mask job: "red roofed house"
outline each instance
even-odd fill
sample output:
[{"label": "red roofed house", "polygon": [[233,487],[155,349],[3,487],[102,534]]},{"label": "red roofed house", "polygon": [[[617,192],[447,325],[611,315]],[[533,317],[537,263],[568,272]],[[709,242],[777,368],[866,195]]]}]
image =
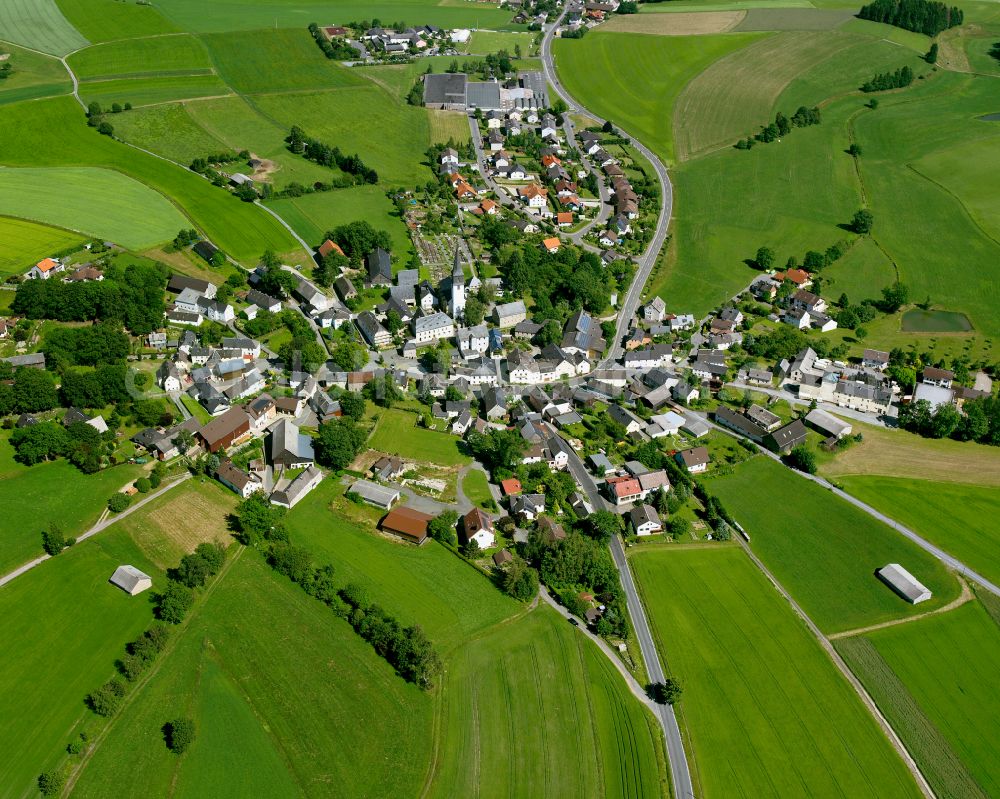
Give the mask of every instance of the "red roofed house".
[{"label": "red roofed house", "polygon": [[553,253],[558,252],[561,243],[559,237],[551,237],[543,240],[542,243],[547,252]]},{"label": "red roofed house", "polygon": [[573,225],[573,212],[559,212],[556,216],[558,226],[562,227]]},{"label": "red roofed house", "polygon": [[496,203],[489,199],[484,199],[480,205],[481,212],[488,215],[494,215],[498,213],[498,208]]},{"label": "red roofed house", "polygon": [[460,199],[471,199],[477,196],[475,191],[469,184],[464,181],[460,181],[455,187],[456,196]]},{"label": "red roofed house", "polygon": [[809,273],[801,269],[790,269],[785,272],[779,272],[775,273],[774,278],[779,281],[787,280],[803,288],[811,285],[812,281]]},{"label": "red roofed house", "polygon": [[554,164],[561,165],[561,160],[554,155],[546,155],[542,157],[541,162],[544,167],[547,167]]},{"label": "red roofed house", "polygon": [[505,496],[510,496],[520,494],[522,491],[522,486],[520,481],[516,478],[509,478],[511,479],[502,480],[500,484],[503,492]]},{"label": "red roofed house", "polygon": [[644,495],[643,490],[637,478],[625,476],[606,479],[606,484],[610,499],[617,505],[627,504],[642,499]]},{"label": "red roofed house", "polygon": [[329,26],[323,28],[325,35],[330,39],[337,37],[348,35],[348,29],[341,26]]},{"label": "red roofed house", "polygon": [[64,268],[62,264],[51,258],[46,258],[39,262],[28,271],[26,277],[30,279],[47,279],[54,274],[58,272],[62,272]]},{"label": "red roofed house", "polygon": [[519,193],[522,199],[532,208],[544,208],[547,203],[547,190],[536,184],[533,183],[520,189]]},{"label": "red roofed house", "polygon": [[346,257],[340,246],[331,240],[328,239],[322,243],[318,249],[318,253],[323,259],[331,253],[336,253],[341,256]]},{"label": "red roofed house", "polygon": [[391,510],[380,522],[381,529],[417,544],[423,543],[427,537],[427,524],[434,516],[403,506]]}]

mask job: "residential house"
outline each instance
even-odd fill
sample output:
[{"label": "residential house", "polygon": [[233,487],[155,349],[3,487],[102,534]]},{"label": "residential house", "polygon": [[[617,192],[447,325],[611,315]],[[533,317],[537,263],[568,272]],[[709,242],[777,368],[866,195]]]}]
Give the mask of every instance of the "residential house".
[{"label": "residential house", "polygon": [[768,434],[764,443],[769,449],[783,454],[805,442],[808,432],[801,419],[796,419],[790,423]]},{"label": "residential house", "polygon": [[436,312],[425,316],[413,318],[412,327],[414,334],[414,339],[418,345],[443,339],[451,338],[455,333],[454,321],[446,314],[442,312]]},{"label": "residential house", "polygon": [[634,505],[629,514],[629,520],[632,528],[637,536],[644,536],[662,532],[663,526],[655,509],[651,506],[644,504]]},{"label": "residential house", "polygon": [[888,352],[872,349],[865,349],[862,358],[862,367],[873,369],[880,371],[884,371],[888,366],[890,356]]},{"label": "residential house", "polygon": [[365,259],[368,275],[368,281],[373,285],[389,285],[392,281],[392,276],[391,257],[389,252],[380,247],[377,247],[366,255]]},{"label": "residential house", "polygon": [[474,508],[463,517],[463,533],[466,541],[475,541],[480,549],[488,549],[493,547],[495,543],[494,525],[491,518],[478,508]]},{"label": "residential house", "polygon": [[611,501],[618,506],[631,503],[642,499],[645,495],[638,479],[630,476],[615,477],[608,478],[605,483],[606,490]]},{"label": "residential house", "polygon": [[503,329],[513,327],[527,318],[526,308],[522,300],[518,300],[510,303],[496,305],[494,309],[494,320],[497,326]]},{"label": "residential house", "polygon": [[934,367],[925,367],[921,374],[921,383],[936,386],[943,388],[950,388],[954,379],[954,372]]},{"label": "residential house", "polygon": [[700,473],[705,472],[710,461],[710,457],[707,448],[703,446],[701,446],[677,452],[674,459],[690,473]]},{"label": "residential house", "polygon": [[363,311],[355,318],[355,323],[365,339],[374,349],[384,349],[392,346],[392,335],[381,324],[371,311]]},{"label": "residential house", "polygon": [[46,280],[56,274],[64,271],[64,266],[57,260],[50,258],[45,258],[34,265],[26,274],[26,278]]},{"label": "residential house", "polygon": [[720,405],[714,412],[716,422],[721,425],[742,435],[757,443],[762,443],[768,431],[742,413],[737,412],[725,406]]},{"label": "residential house", "polygon": [[522,521],[534,521],[545,509],[545,496],[542,494],[518,494],[511,497],[509,501],[511,515],[516,517]]},{"label": "residential house", "polygon": [[322,480],[322,472],[313,465],[309,465],[305,470],[295,477],[288,486],[283,489],[274,491],[270,497],[270,503],[289,509],[293,507],[319,484]]},{"label": "residential house", "polygon": [[258,476],[240,469],[227,459],[222,462],[218,468],[216,474],[217,479],[244,499],[248,498],[254,492],[263,490],[263,485]]}]

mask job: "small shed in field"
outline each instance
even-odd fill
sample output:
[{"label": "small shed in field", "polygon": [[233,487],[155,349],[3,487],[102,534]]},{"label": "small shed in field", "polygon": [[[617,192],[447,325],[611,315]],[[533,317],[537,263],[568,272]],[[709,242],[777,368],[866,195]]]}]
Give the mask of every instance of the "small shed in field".
[{"label": "small shed in field", "polygon": [[152,587],[152,578],[132,565],[121,565],[115,571],[111,577],[110,582],[130,595],[134,596]]}]

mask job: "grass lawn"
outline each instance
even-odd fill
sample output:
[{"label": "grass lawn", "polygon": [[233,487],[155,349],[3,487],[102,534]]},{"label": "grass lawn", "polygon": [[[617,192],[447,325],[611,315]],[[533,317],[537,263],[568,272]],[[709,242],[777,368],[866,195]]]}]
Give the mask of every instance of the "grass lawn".
[{"label": "grass lawn", "polygon": [[57,59],[3,42],[0,46],[0,53],[9,53],[13,71],[8,78],[0,82],[0,104],[69,93],[73,88],[67,71]]},{"label": "grass lawn", "polygon": [[0,239],[3,243],[3,249],[0,253],[0,275],[5,275],[21,273],[44,257],[83,243],[84,239],[75,233],[39,224],[25,220],[6,217],[0,217]]},{"label": "grass lawn", "polygon": [[854,423],[854,432],[863,434],[863,442],[837,454],[836,458],[822,467],[823,476],[840,481],[841,477],[878,475],[944,482],[967,483],[986,486],[1000,486],[1000,451],[996,447],[947,439],[938,440],[924,438],[912,433],[858,423]]},{"label": "grass lawn", "polygon": [[[37,796],[35,782],[39,773],[57,765],[81,720],[92,717],[83,705],[84,696],[112,676],[114,660],[122,654],[124,644],[146,627],[153,618],[148,593],[133,598],[108,583],[109,577],[120,564],[130,563],[152,575],[155,587],[164,577],[123,532],[113,528],[67,551],[0,588],[0,628],[7,646],[0,667],[0,709],[6,722],[0,726],[0,741],[5,755],[0,761],[0,797]],[[56,507],[72,513],[75,505],[64,498]]]},{"label": "grass lawn", "polygon": [[714,548],[643,552],[630,558],[661,652],[685,690],[679,707],[690,738],[689,756],[705,797],[764,796],[860,797],[919,796],[917,787],[873,719],[815,639],[740,548]]},{"label": "grass lawn", "polygon": [[65,17],[54,0],[5,0],[0,6],[0,29],[5,40],[55,55],[63,55],[88,44],[87,40],[81,35]]},{"label": "grass lawn", "polygon": [[[915,701],[917,707],[931,722],[978,784],[978,791],[952,777],[952,796],[995,796],[1000,790],[1000,699],[993,687],[992,677],[1000,668],[1000,630],[978,602],[970,602],[952,611],[908,624],[876,631],[865,636]],[[876,698],[881,706],[888,697],[876,688]],[[868,685],[867,673],[861,679]]]},{"label": "grass lawn", "polygon": [[755,41],[760,34],[735,34],[693,37],[657,37],[603,32],[597,31],[580,40],[555,40],[553,49],[561,81],[572,96],[588,108],[641,140],[668,163],[674,161],[674,107],[686,83],[718,59]]},{"label": "grass lawn", "polygon": [[444,653],[470,636],[512,615],[520,605],[497,590],[486,577],[432,540],[420,547],[399,543],[349,521],[331,511],[330,504],[338,495],[338,485],[328,479],[294,508],[285,519],[292,542],[310,549],[319,563],[331,562],[337,570],[339,579],[357,582],[367,586],[380,604],[407,624],[419,623]]},{"label": "grass lawn", "polygon": [[522,33],[500,32],[485,30],[475,30],[472,35],[469,43],[465,50],[469,54],[485,55],[505,50],[514,58],[515,46],[520,45],[523,56],[528,56],[532,50],[536,35],[532,33]]},{"label": "grass lawn", "polygon": [[218,246],[237,259],[255,263],[265,248],[281,253],[296,249],[296,242],[279,224],[262,210],[242,202],[199,177],[166,162],[111,140],[86,127],[79,108],[70,97],[52,99],[0,107],[0,125],[5,131],[5,146],[0,155],[0,161],[10,166],[50,167],[87,165],[112,168],[149,186],[175,201]]},{"label": "grass lawn", "polygon": [[544,604],[525,617],[462,645],[450,658],[442,693],[436,770],[429,797],[588,796],[648,798],[667,795],[668,788],[662,762],[662,735],[651,714],[634,699],[604,654]]},{"label": "grass lawn", "polygon": [[[823,631],[833,633],[920,613],[945,604],[959,595],[959,584],[941,563],[894,531],[815,484],[796,476],[790,469],[760,456],[736,467],[735,474],[712,480],[707,489],[718,496],[730,513],[749,533],[753,550]],[[891,562],[899,562],[934,592],[934,598],[916,607],[899,598],[874,575],[875,571]]]},{"label": "grass lawn", "polygon": [[463,113],[431,109],[427,109],[431,144],[447,144],[450,140],[459,143],[466,143],[471,139],[471,135],[467,117]]},{"label": "grass lawn", "polygon": [[203,424],[207,424],[212,418],[211,414],[198,402],[185,392],[180,395],[182,402],[189,412]]},{"label": "grass lawn", "polygon": [[76,76],[82,80],[106,79],[112,77],[147,77],[161,72],[174,77],[194,73],[207,73],[211,71],[212,65],[206,46],[197,38],[188,34],[121,41],[92,46],[74,54],[67,59]]},{"label": "grass lawn", "polygon": [[417,418],[416,414],[396,409],[378,410],[379,418],[377,425],[368,442],[370,448],[421,462],[430,462],[446,466],[453,465],[463,465],[471,460],[459,450],[460,439],[450,434],[433,431],[416,426]]},{"label": "grass lawn", "polygon": [[955,483],[943,483],[924,480],[874,476],[847,476],[839,480],[848,492],[913,530],[959,559],[991,581],[1000,583],[1000,531],[995,522],[1000,516],[1000,492],[997,488]]},{"label": "grass lawn", "polygon": [[478,469],[470,469],[465,476],[463,480],[462,487],[465,494],[468,499],[475,504],[483,507],[492,501],[492,495],[490,491],[486,475]]},{"label": "grass lawn", "polygon": [[294,198],[269,201],[268,205],[281,215],[306,241],[320,243],[325,232],[343,224],[359,220],[366,220],[375,227],[389,231],[393,244],[392,251],[395,258],[405,262],[414,250],[405,224],[395,213],[395,209],[381,186],[361,186],[352,188],[312,194]]},{"label": "grass lawn", "polygon": [[149,36],[177,32],[181,30],[166,19],[153,4],[126,3],[119,0],[58,0],[58,5],[73,26],[92,42],[100,42],[118,39]]},{"label": "grass lawn", "polygon": [[141,467],[128,465],[116,467],[87,476],[63,459],[26,468],[13,461],[13,451],[5,436],[0,444],[0,504],[4,509],[6,521],[1,532],[3,544],[0,548],[0,573],[5,573],[30,560],[43,554],[41,547],[41,530],[51,522],[58,522],[68,536],[78,535],[90,527],[104,509],[110,496],[140,475]]},{"label": "grass lawn", "polygon": [[[104,797],[125,779],[141,776],[145,791],[160,796],[199,797],[207,795],[326,796],[332,783],[345,795],[417,796],[429,756],[432,710],[431,698],[399,677],[347,624],[297,586],[271,570],[256,552],[244,551],[192,617],[189,625],[132,705],[118,717],[107,738],[97,748],[75,789],[74,796]],[[161,726],[181,712],[195,718],[199,733],[191,749],[179,759],[163,745]]]},{"label": "grass lawn", "polygon": [[89,167],[66,167],[62,168],[0,169],[0,212],[31,219],[115,242],[129,249],[145,249],[173,238],[178,230],[187,224],[186,218],[165,198],[142,183],[113,170]]}]

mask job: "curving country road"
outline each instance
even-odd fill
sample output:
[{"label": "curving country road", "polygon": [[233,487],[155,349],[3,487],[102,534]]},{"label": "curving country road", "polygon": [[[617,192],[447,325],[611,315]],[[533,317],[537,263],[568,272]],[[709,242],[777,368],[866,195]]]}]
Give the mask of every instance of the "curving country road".
[{"label": "curving country road", "polygon": [[[654,235],[646,251],[638,260],[638,269],[625,297],[620,303],[615,338],[610,344],[607,355],[598,367],[605,368],[623,355],[622,342],[640,303],[643,290],[665,241],[672,212],[673,195],[671,182],[666,167],[655,154],[642,143],[633,137],[632,144],[650,163],[654,168],[661,186],[661,209]],[[564,10],[555,23],[546,28],[542,43],[541,58],[546,79],[572,111],[587,115],[602,124],[606,121],[573,99],[560,82],[555,68],[551,45],[554,34],[564,15]]]},{"label": "curving country road", "polygon": [[[665,166],[655,154],[639,141],[633,139],[633,145],[653,166],[660,182],[662,203],[655,233],[646,251],[638,260],[638,269],[624,299],[620,304],[615,336],[601,367],[614,363],[623,353],[622,341],[638,309],[643,290],[665,241],[672,212],[672,186]],[[620,574],[629,612],[651,683],[662,681],[665,675],[645,613],[629,569],[622,543],[617,536],[611,542],[612,555]],[[694,799],[692,779],[675,713],[672,706],[657,705],[655,712],[664,732],[671,778],[676,796],[682,799]],[[561,84],[556,73],[551,46],[552,38],[564,15],[564,10],[555,23],[545,29],[541,51],[543,68],[547,80],[572,111],[587,115],[601,123],[605,121],[574,100]],[[571,451],[569,463],[570,470],[593,502],[595,509],[606,507],[594,481],[577,455]]]}]

